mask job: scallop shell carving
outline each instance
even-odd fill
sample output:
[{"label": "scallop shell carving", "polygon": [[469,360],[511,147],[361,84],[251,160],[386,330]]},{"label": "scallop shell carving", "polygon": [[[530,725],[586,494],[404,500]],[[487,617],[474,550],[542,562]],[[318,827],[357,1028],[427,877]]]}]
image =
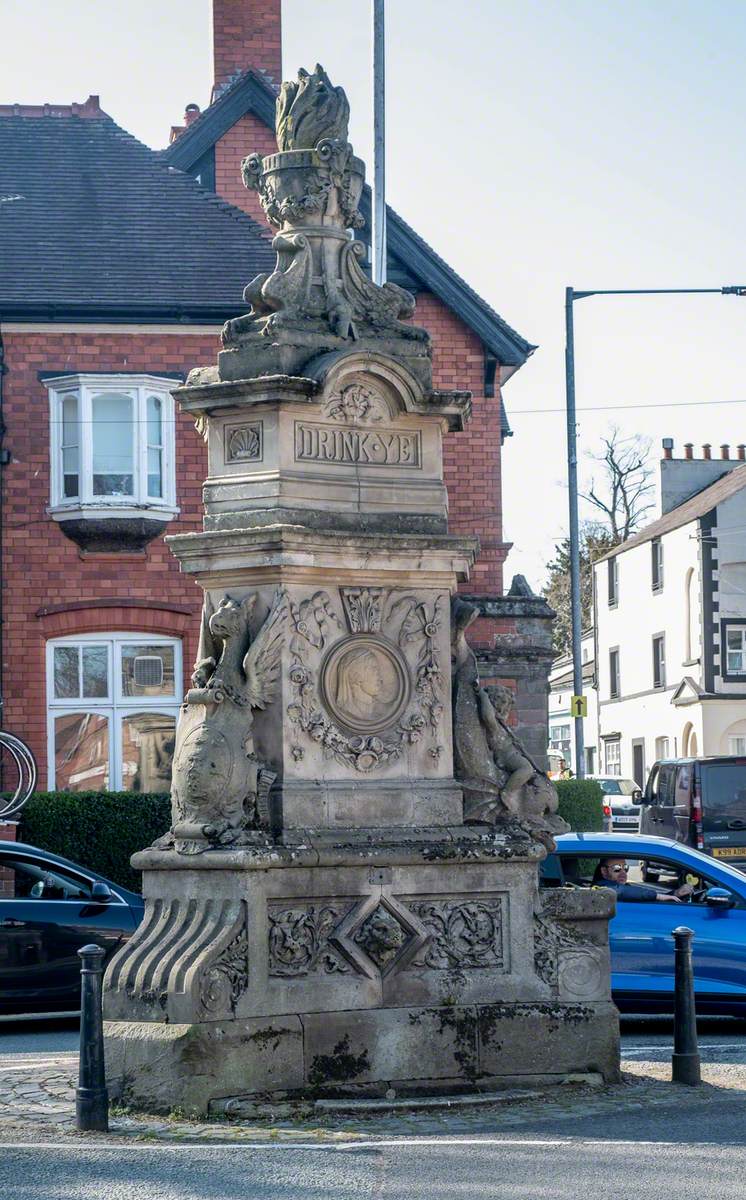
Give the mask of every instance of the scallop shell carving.
[{"label": "scallop shell carving", "polygon": [[233,428],[227,431],[227,462],[250,460],[258,460],[261,456],[261,427],[257,425],[248,425]]}]

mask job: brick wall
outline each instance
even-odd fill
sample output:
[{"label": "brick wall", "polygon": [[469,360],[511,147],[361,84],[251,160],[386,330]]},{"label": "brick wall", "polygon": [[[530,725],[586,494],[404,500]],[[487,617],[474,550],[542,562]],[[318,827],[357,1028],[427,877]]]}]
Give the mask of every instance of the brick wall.
[{"label": "brick wall", "polygon": [[[13,461],[4,470],[3,592],[4,614],[3,667],[5,698],[3,724],[28,742],[39,763],[41,786],[46,786],[45,644],[48,638],[86,632],[131,631],[184,637],[184,669],[195,659],[201,592],[191,578],[180,574],[178,564],[160,537],[140,555],[82,554],[45,512],[49,503],[49,400],[37,372],[108,372],[187,373],[192,366],[214,363],[218,348],[218,336],[152,333],[56,333],[52,330],[42,333],[4,332],[6,371],[4,382],[6,440]],[[180,515],[168,525],[168,534],[202,528],[201,485],[207,470],[205,447],[186,414],[176,412],[177,467],[176,484]]]},{"label": "brick wall", "polygon": [[252,68],[263,71],[276,83],[281,82],[282,72],[281,47],[281,0],[212,0],[213,18],[213,47],[214,81],[217,88],[236,73]]}]

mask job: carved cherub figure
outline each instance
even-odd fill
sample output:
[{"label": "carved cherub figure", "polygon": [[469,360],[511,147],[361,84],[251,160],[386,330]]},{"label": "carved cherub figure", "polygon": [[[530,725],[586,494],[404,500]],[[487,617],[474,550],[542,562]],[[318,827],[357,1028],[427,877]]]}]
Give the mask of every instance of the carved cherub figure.
[{"label": "carved cherub figure", "polygon": [[510,690],[499,687],[482,688],[475,654],[466,641],[466,631],[478,615],[478,609],[457,597],[452,602],[453,707],[454,772],[464,789],[464,820],[472,822],[517,823],[549,847],[553,847],[553,834],[566,831],[565,823],[556,814],[558,802],[556,790],[538,766],[530,757],[507,724],[513,701]]}]

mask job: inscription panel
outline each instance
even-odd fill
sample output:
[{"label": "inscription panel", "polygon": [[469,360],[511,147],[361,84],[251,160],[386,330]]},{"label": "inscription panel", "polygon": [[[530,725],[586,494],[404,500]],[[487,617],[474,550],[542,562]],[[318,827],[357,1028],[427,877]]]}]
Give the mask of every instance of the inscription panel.
[{"label": "inscription panel", "polygon": [[318,423],[297,421],[295,425],[295,462],[326,462],[335,464],[374,467],[401,467],[419,469],[422,462],[420,431],[407,432],[381,429],[365,429],[341,426],[333,427]]}]

